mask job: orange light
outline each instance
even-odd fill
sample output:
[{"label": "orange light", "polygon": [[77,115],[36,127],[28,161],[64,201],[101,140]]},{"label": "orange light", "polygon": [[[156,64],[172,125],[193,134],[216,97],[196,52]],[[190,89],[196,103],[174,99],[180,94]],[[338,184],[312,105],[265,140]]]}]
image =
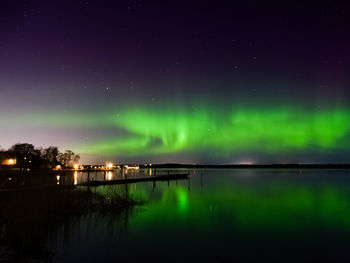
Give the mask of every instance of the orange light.
[{"label": "orange light", "polygon": [[74,185],[77,185],[77,179],[78,173],[76,172],[74,172]]},{"label": "orange light", "polygon": [[112,174],[113,176],[112,172],[108,172],[107,176],[107,180],[110,180],[108,181],[112,180]]},{"label": "orange light", "polygon": [[16,159],[8,159],[6,160],[5,160],[4,164],[11,165],[15,165],[16,163]]}]

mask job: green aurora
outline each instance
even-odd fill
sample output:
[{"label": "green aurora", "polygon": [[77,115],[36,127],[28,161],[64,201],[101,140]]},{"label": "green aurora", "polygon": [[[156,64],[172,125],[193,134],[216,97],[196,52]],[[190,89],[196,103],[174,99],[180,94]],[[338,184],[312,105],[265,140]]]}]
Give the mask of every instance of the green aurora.
[{"label": "green aurora", "polygon": [[213,150],[217,156],[227,156],[238,151],[250,150],[269,153],[286,152],[295,150],[316,149],[320,152],[326,152],[338,149],[348,149],[350,145],[348,138],[350,134],[350,111],[344,109],[317,111],[306,111],[288,108],[248,109],[242,109],[220,110],[208,107],[200,107],[188,110],[181,108],[175,110],[172,108],[152,109],[140,107],[122,111],[117,114],[106,115],[102,120],[107,124],[122,130],[125,135],[88,144],[81,148],[82,152],[120,154],[132,157],[136,152],[140,154],[164,154],[178,152],[193,152]]},{"label": "green aurora", "polygon": [[38,128],[63,130],[68,133],[74,130],[88,130],[99,129],[103,131],[109,131],[107,136],[99,132],[96,137],[86,140],[78,140],[69,143],[69,147],[82,154],[126,157],[149,156],[161,156],[174,153],[179,154],[185,153],[194,154],[201,153],[220,158],[243,152],[254,152],[264,154],[274,154],[299,152],[304,153],[311,151],[324,154],[350,150],[350,112],[349,108],[309,109],[304,107],[263,106],[259,107],[247,106],[232,107],[222,106],[204,106],[204,103],[197,103],[192,107],[171,104],[167,105],[148,106],[132,103],[130,105],[106,109],[99,109],[93,112],[74,112],[67,110],[60,113],[28,113],[21,116],[0,116],[0,121],[19,130],[33,127]]}]

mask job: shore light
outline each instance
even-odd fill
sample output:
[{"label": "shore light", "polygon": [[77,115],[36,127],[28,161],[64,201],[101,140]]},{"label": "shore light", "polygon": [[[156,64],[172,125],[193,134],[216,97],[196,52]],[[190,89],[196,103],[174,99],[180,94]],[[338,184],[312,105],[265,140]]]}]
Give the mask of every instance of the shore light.
[{"label": "shore light", "polygon": [[60,183],[60,176],[58,174],[56,177],[57,183],[58,186]]},{"label": "shore light", "polygon": [[113,167],[113,163],[107,163],[106,168],[108,169],[112,169]]},{"label": "shore light", "polygon": [[7,159],[5,162],[5,164],[10,165],[15,165],[16,163],[16,159]]},{"label": "shore light", "polygon": [[79,167],[79,165],[78,164],[74,164],[74,169],[78,169]]}]

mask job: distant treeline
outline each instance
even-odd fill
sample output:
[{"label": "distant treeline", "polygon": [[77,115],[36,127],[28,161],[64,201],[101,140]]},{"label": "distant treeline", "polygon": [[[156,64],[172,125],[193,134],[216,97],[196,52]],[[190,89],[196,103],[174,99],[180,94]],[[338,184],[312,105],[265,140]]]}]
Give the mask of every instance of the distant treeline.
[{"label": "distant treeline", "polygon": [[175,168],[198,169],[204,169],[208,168],[213,169],[219,169],[223,168],[232,169],[257,168],[255,169],[266,168],[270,168],[301,169],[307,168],[314,169],[350,169],[350,164],[345,163],[345,164],[340,163],[338,164],[292,164],[294,163],[286,164],[238,164],[216,165],[194,164],[188,164],[168,163],[163,164],[141,165],[140,164],[140,168]]},{"label": "distant treeline", "polygon": [[14,145],[7,150],[0,149],[0,163],[2,167],[10,167],[19,168],[23,170],[49,169],[53,169],[59,165],[63,168],[71,167],[75,163],[79,161],[80,157],[78,154],[76,154],[70,150],[66,150],[65,152],[60,152],[58,148],[54,146],[51,146],[47,148],[36,148],[33,144],[25,143],[19,143]]}]

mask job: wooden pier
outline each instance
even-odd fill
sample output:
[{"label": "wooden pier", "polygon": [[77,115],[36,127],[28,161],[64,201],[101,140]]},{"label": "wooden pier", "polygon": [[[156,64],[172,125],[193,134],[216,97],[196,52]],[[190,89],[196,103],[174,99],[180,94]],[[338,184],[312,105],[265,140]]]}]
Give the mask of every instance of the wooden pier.
[{"label": "wooden pier", "polygon": [[110,180],[104,180],[102,181],[98,180],[90,181],[79,184],[79,186],[92,186],[111,185],[124,184],[141,182],[154,181],[166,181],[179,180],[188,179],[189,177],[189,172],[185,173],[171,174],[166,174],[154,176],[142,177],[128,178],[126,177],[122,179]]}]

